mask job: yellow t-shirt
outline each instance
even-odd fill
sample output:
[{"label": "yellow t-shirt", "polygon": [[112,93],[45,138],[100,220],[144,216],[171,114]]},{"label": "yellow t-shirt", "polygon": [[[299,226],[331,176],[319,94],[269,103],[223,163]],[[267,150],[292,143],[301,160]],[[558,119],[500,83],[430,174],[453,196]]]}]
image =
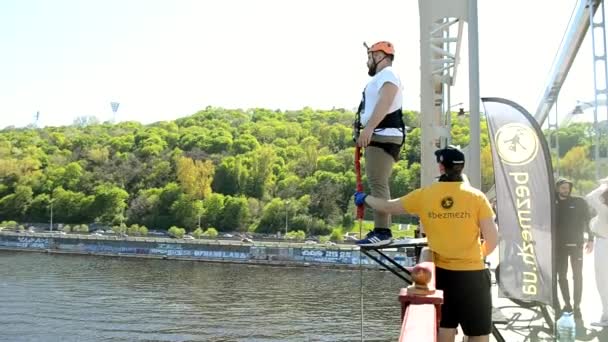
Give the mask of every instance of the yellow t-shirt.
[{"label": "yellow t-shirt", "polygon": [[494,213],[488,200],[482,192],[463,182],[438,182],[412,192],[402,197],[401,201],[405,210],[409,213],[418,215],[426,233],[429,246],[434,253],[436,267],[452,270],[481,270],[485,268],[480,239],[480,220],[493,217]]}]

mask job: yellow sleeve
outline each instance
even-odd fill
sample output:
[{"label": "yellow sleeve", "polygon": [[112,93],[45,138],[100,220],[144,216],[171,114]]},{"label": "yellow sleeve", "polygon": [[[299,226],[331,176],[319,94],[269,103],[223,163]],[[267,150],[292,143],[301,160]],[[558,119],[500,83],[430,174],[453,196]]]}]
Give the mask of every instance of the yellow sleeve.
[{"label": "yellow sleeve", "polygon": [[422,210],[422,189],[417,189],[402,197],[401,198],[401,202],[404,208],[407,213],[419,215]]},{"label": "yellow sleeve", "polygon": [[479,220],[487,219],[488,218],[492,218],[494,215],[491,205],[488,200],[484,195],[479,195],[479,201],[480,205],[479,212]]}]

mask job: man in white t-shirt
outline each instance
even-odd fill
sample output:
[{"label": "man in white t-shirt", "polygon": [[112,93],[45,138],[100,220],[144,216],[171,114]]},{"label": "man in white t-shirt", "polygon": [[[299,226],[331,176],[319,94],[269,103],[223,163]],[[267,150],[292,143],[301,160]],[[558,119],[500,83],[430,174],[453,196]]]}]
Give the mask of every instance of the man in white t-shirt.
[{"label": "man in white t-shirt", "polygon": [[[358,146],[365,148],[365,170],[372,196],[385,199],[391,199],[389,181],[394,163],[399,160],[399,154],[405,138],[405,127],[402,115],[402,82],[392,66],[395,52],[393,44],[385,41],[380,41],[368,48],[368,75],[372,77],[365,88],[355,124],[355,135]],[[390,214],[374,211],[374,229],[364,238],[356,243],[361,246],[383,246],[391,243],[392,237],[390,229],[391,221]]]},{"label": "man in white t-shirt", "polygon": [[602,305],[602,315],[598,321],[592,323],[593,326],[608,328],[608,273],[605,266],[608,261],[608,179],[602,179],[598,187],[585,197],[588,202],[594,209],[597,215],[590,221],[591,230],[595,236],[595,254],[594,259],[596,283]]}]

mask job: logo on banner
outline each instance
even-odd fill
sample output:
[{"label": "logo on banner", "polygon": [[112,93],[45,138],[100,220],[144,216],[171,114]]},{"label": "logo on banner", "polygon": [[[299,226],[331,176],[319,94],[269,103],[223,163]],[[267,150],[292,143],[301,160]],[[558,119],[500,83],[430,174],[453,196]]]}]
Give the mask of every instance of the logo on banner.
[{"label": "logo on banner", "polygon": [[495,133],[495,141],[496,149],[501,160],[507,164],[519,166],[528,164],[536,157],[540,145],[536,134],[531,127],[518,123],[511,123],[503,126]]}]

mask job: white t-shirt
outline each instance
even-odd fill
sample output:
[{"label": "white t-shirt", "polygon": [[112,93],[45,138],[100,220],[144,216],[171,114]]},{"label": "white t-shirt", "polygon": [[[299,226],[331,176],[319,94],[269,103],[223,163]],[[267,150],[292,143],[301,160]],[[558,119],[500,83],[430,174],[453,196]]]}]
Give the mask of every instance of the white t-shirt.
[{"label": "white t-shirt", "polygon": [[[395,111],[402,107],[403,96],[402,93],[402,84],[400,79],[394,70],[392,66],[388,66],[376,74],[368,83],[365,88],[365,104],[364,109],[361,115],[361,122],[364,127],[371,117],[379,97],[381,87],[387,82],[395,84],[399,89],[391,105],[387,114]],[[389,136],[402,136],[403,134],[398,128],[386,128],[384,129],[379,129],[374,132],[375,134]]]}]

